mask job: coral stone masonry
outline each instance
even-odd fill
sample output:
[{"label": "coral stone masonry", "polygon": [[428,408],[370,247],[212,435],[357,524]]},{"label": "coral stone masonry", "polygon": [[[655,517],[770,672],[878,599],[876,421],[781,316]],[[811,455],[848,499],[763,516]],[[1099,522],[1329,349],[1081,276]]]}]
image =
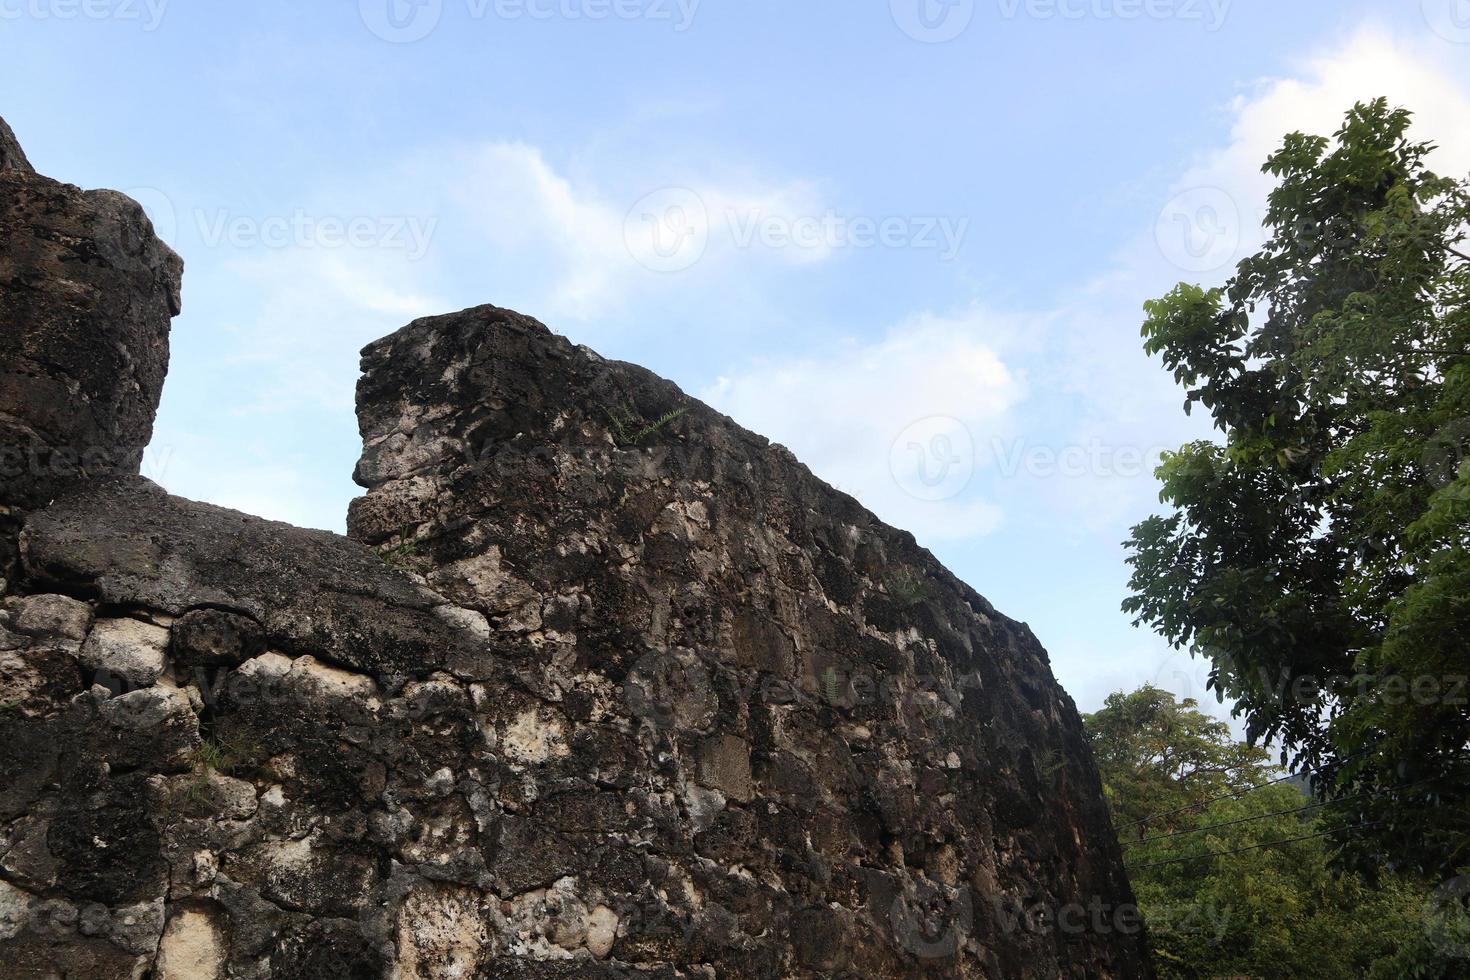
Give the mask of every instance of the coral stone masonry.
[{"label": "coral stone masonry", "polygon": [[178,310],[181,264],[127,197],[60,184],[34,173],[9,129],[0,121],[0,891],[0,971],[6,978],[320,980],[324,978],[1050,978],[1147,977],[1144,936],[1065,909],[1128,909],[1132,899],[1081,722],[1029,627],[1006,618],[914,542],[811,474],[796,458],[644,370],[577,347],[527,316],[489,306],[417,321],[365,349],[357,404],[364,445],[346,539],[177,498],[137,474],[167,369],[169,320]]}]

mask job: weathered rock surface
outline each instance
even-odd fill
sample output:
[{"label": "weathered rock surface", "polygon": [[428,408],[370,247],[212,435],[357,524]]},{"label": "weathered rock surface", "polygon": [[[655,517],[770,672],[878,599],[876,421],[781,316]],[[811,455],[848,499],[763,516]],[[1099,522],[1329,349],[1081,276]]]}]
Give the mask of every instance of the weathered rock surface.
[{"label": "weathered rock surface", "polygon": [[[8,978],[353,978],[1146,977],[1120,856],[1077,716],[1029,629],[1002,616],[915,544],[815,478],[789,455],[637,367],[606,361],[517,314],[486,307],[415,323],[366,350],[358,406],[365,444],[348,540],[173,497],[136,475],[78,469],[0,484],[5,572],[0,609],[0,971]],[[0,311],[5,388],[0,449],[111,436],[141,447],[165,367],[170,259],[133,219],[96,222],[97,201],[62,185],[11,183],[0,171],[0,216],[32,225],[0,244]],[[124,370],[112,380],[82,371],[83,351]],[[63,260],[57,250],[85,225],[94,243]]]},{"label": "weathered rock surface", "polygon": [[0,120],[0,341],[0,497],[15,505],[41,505],[77,477],[137,473],[143,450],[148,444],[167,368],[169,320],[179,311],[182,261],[154,236],[151,224],[139,204],[113,190],[84,191],[33,172],[10,131]]},{"label": "weathered rock surface", "polygon": [[0,171],[11,170],[30,172],[34,172],[33,168],[23,151],[12,129],[4,119],[0,117]]},{"label": "weathered rock surface", "polygon": [[[608,906],[620,921],[609,955],[631,971],[719,969],[721,976],[1134,976],[1144,971],[1137,937],[1015,928],[1015,909],[1128,904],[1127,886],[1079,719],[1030,629],[1000,614],[914,543],[817,479],[791,456],[638,367],[607,361],[513,312],[485,307],[419,321],[365,350],[358,411],[366,447],[356,476],[371,491],[351,507],[350,534],[377,547],[395,549],[443,595],[486,616],[518,683],[500,696],[518,720],[500,744],[519,789],[502,795],[502,838],[533,849],[530,864],[515,863],[510,888],[567,887],[571,903]],[[643,853],[623,855],[642,874],[608,875],[595,852],[598,842]]]},{"label": "weathered rock surface", "polygon": [[106,606],[147,609],[185,618],[176,624],[183,659],[218,667],[235,667],[264,643],[292,653],[312,653],[354,670],[381,673],[450,671],[467,680],[491,676],[484,638],[459,617],[469,615],[362,547],[328,532],[310,531],[171,496],[141,476],[93,482],[30,517],[19,540],[26,580],[95,599]]}]

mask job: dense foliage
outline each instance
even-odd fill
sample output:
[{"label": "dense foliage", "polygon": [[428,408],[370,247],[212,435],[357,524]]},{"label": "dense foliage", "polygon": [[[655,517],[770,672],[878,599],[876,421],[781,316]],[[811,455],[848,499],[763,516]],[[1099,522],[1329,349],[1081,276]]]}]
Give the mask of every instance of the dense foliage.
[{"label": "dense foliage", "polygon": [[1292,133],[1264,167],[1277,181],[1266,216],[1268,240],[1220,289],[1184,284],[1146,306],[1145,344],[1187,389],[1185,408],[1208,411],[1222,439],[1188,444],[1163,460],[1161,499],[1172,511],[1138,524],[1129,540],[1132,594],[1124,608],[1175,643],[1211,660],[1211,685],[1245,718],[1251,744],[1273,744],[1330,801],[1345,857],[1367,867],[1413,868],[1443,876],[1470,862],[1470,470],[1470,263],[1465,242],[1470,213],[1470,184],[1428,170],[1433,146],[1409,139],[1410,114],[1380,101],[1355,106],[1333,138]]},{"label": "dense foliage", "polygon": [[1228,726],[1199,713],[1193,700],[1178,701],[1168,692],[1147,685],[1130,695],[1114,694],[1107,699],[1104,709],[1086,718],[1088,731],[1099,766],[1106,775],[1105,792],[1121,836],[1165,833],[1174,829],[1185,813],[1203,801],[1269,780],[1265,751],[1232,741]]},{"label": "dense foliage", "polygon": [[1384,875],[1372,880],[1333,867],[1331,839],[1322,835],[1340,804],[1319,804],[1265,763],[1264,753],[1231,741],[1227,727],[1197,711],[1195,703],[1146,686],[1133,693],[1112,695],[1101,710],[1085,719],[1119,831],[1136,896],[1148,927],[1157,972],[1162,979],[1232,976],[1260,978],[1452,978],[1470,974],[1470,923],[1453,893],[1442,904],[1431,887],[1404,876]]}]

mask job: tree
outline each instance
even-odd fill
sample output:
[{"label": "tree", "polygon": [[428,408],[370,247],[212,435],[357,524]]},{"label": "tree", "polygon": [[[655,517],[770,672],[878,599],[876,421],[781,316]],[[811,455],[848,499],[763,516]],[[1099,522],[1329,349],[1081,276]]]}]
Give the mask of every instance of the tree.
[{"label": "tree", "polygon": [[1104,778],[1105,791],[1123,837],[1166,832],[1188,819],[1186,811],[1215,797],[1265,783],[1270,778],[1265,751],[1233,741],[1228,726],[1201,713],[1195,700],[1176,701],[1172,694],[1147,684],[1130,694],[1114,693],[1107,698],[1103,710],[1085,717],[1087,733]]},{"label": "tree", "polygon": [[[1121,835],[1131,882],[1148,928],[1156,973],[1163,980],[1229,975],[1333,980],[1343,977],[1450,979],[1470,968],[1470,931],[1458,901],[1435,905],[1430,889],[1408,876],[1385,875],[1373,880],[1332,867],[1333,848],[1322,834],[1340,804],[1315,803],[1266,764],[1261,751],[1232,741],[1225,726],[1199,712],[1195,703],[1148,686],[1129,694],[1113,694],[1099,711],[1084,718],[1115,820],[1121,828],[1138,819],[1135,814],[1159,814]],[[1160,759],[1195,759],[1190,765],[1160,764]]]},{"label": "tree", "polygon": [[1465,240],[1470,221],[1470,183],[1436,176],[1425,164],[1434,147],[1408,138],[1410,114],[1380,100],[1355,106],[1332,139],[1293,132],[1263,168],[1278,180],[1265,217],[1269,240],[1219,289],[1186,284],[1145,305],[1144,343],[1188,390],[1184,407],[1209,411],[1221,440],[1194,442],[1164,457],[1158,472],[1169,513],[1137,524],[1128,543],[1132,593],[1123,607],[1176,645],[1212,661],[1210,684],[1245,719],[1250,743],[1278,745],[1283,762],[1312,775],[1316,794],[1333,801],[1346,857],[1368,866],[1386,863],[1444,875],[1470,860],[1470,552],[1470,464],[1470,267]]}]

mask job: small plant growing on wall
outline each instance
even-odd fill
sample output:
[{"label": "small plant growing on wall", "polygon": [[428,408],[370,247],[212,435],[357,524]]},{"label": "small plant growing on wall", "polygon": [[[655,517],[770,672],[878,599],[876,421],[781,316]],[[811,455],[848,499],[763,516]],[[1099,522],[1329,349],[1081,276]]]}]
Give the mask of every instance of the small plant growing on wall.
[{"label": "small plant growing on wall", "polygon": [[405,567],[411,558],[418,554],[419,543],[410,536],[410,527],[406,524],[401,526],[400,530],[395,540],[379,548],[377,553],[384,562],[395,567]]},{"label": "small plant growing on wall", "polygon": [[929,582],[921,575],[909,568],[901,568],[890,571],[884,578],[884,586],[889,595],[900,608],[907,608],[917,605],[931,597],[932,591]]},{"label": "small plant growing on wall", "polygon": [[182,795],[184,803],[195,808],[212,809],[213,805],[209,792],[210,776],[215,773],[227,776],[241,769],[248,768],[259,763],[262,751],[259,747],[241,740],[218,737],[204,739],[192,755],[192,776],[184,787]]},{"label": "small plant growing on wall", "polygon": [[671,411],[652,421],[647,420],[630,405],[626,403],[616,409],[605,410],[615,442],[621,447],[631,447],[637,445],[689,412],[688,406]]}]

